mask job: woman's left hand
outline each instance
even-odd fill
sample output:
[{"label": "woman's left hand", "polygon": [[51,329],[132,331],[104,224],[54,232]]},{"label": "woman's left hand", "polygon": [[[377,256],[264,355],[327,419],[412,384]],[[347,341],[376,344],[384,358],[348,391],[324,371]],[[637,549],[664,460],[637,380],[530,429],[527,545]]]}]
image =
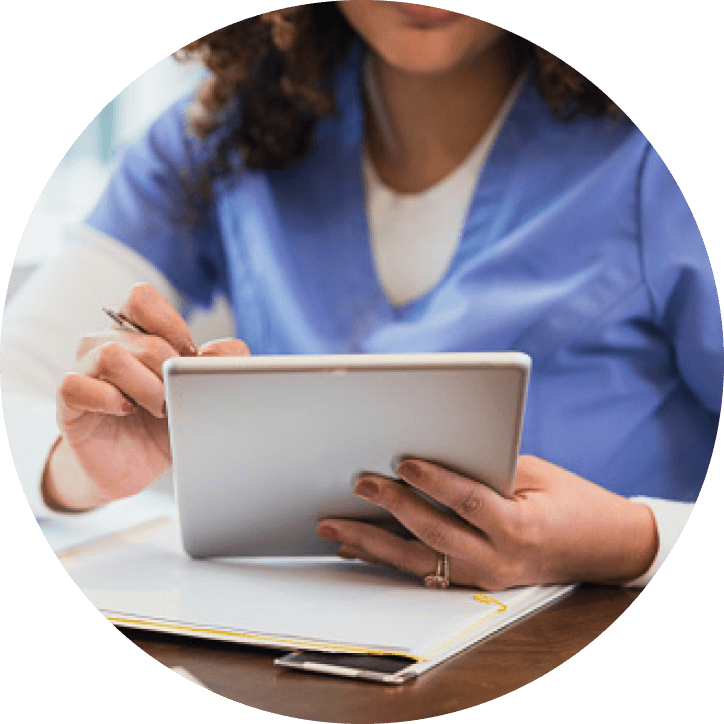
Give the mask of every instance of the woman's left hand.
[{"label": "woman's left hand", "polygon": [[[346,519],[325,519],[318,523],[319,536],[340,541],[339,555],[389,565],[420,577],[434,573],[440,552],[449,556],[451,583],[496,591],[513,586],[584,581],[612,583],[629,581],[643,574],[653,562],[658,548],[658,534],[653,514],[647,506],[632,502],[559,467],[531,456],[521,456],[517,470],[514,497],[504,498],[488,487],[429,462],[406,459],[399,464],[396,474],[409,485],[371,473],[360,474],[355,485],[355,493],[390,512],[417,539],[406,539],[372,524]],[[444,511],[424,499],[418,491],[445,505]]]}]

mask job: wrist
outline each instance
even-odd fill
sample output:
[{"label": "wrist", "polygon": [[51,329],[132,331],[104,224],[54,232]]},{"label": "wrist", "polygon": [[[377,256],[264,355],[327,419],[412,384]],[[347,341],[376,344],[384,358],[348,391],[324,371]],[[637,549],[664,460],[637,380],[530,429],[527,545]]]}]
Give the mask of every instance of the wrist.
[{"label": "wrist", "polygon": [[604,556],[605,564],[599,571],[599,576],[593,578],[593,582],[612,584],[624,584],[643,576],[655,562],[659,549],[659,536],[655,516],[648,506],[619,498],[620,506],[617,517],[620,523],[617,531],[613,531],[609,541],[608,554]]},{"label": "wrist", "polygon": [[47,507],[56,512],[85,512],[103,505],[109,501],[102,493],[82,468],[73,451],[63,437],[59,437],[48,456],[41,480],[41,493],[43,501]]},{"label": "wrist", "polygon": [[632,567],[634,572],[626,576],[621,582],[626,583],[638,579],[649,571],[656,561],[660,547],[659,533],[655,515],[649,506],[642,503],[632,503],[639,518],[639,522],[636,529],[639,533],[632,545]]}]

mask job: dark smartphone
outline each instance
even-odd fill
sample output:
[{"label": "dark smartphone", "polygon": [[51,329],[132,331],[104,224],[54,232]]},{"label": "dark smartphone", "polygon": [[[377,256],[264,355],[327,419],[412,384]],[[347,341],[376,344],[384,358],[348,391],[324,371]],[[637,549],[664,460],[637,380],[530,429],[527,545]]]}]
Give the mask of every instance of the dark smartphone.
[{"label": "dark smartphone", "polygon": [[286,667],[319,673],[367,679],[380,682],[398,684],[416,675],[412,670],[407,675],[406,670],[412,667],[417,661],[409,657],[390,655],[375,655],[347,653],[333,653],[310,651],[299,651],[288,654],[283,657],[276,659],[274,663]]}]

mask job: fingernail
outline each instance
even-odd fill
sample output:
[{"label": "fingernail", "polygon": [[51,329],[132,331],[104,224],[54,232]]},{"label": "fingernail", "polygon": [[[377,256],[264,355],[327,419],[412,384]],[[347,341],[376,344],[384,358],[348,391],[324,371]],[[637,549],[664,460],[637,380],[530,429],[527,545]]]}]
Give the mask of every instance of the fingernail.
[{"label": "fingernail", "polygon": [[419,481],[422,477],[422,472],[421,468],[417,463],[410,460],[402,460],[397,469],[397,474],[402,478],[412,483]]},{"label": "fingernail", "polygon": [[189,340],[184,343],[182,347],[181,352],[182,356],[198,356],[198,350],[194,343]]},{"label": "fingernail", "polygon": [[320,524],[317,529],[317,533],[319,537],[336,541],[341,539],[337,530],[331,526],[326,524]]},{"label": "fingernail", "polygon": [[379,484],[371,479],[362,477],[357,480],[354,488],[354,492],[361,497],[368,499],[374,499],[378,497],[380,492]]},{"label": "fingernail", "polygon": [[354,560],[358,557],[351,550],[340,547],[336,554],[338,557],[349,560]]},{"label": "fingernail", "polygon": [[129,414],[134,411],[136,407],[134,403],[130,400],[124,399],[122,403],[122,408],[123,412]]}]

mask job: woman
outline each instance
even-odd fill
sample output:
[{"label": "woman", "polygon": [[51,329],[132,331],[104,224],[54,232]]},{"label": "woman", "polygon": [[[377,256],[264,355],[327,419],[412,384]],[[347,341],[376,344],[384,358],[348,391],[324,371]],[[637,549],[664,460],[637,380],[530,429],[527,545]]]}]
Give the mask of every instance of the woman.
[{"label": "woman", "polygon": [[[706,252],[688,208],[665,167],[638,130],[596,89],[562,63],[498,28],[454,13],[409,5],[355,0],[276,12],[218,31],[185,49],[203,58],[213,73],[192,104],[184,102],[169,110],[125,157],[75,245],[35,283],[55,299],[72,296],[78,311],[62,339],[72,339],[91,300],[87,290],[70,290],[74,265],[92,260],[101,281],[91,306],[112,305],[116,287],[144,279],[129,292],[120,310],[151,335],[112,330],[83,338],[74,368],[58,384],[57,406],[60,435],[26,480],[41,510],[85,510],[141,491],[171,465],[160,366],[170,355],[205,354],[457,351],[516,349],[530,353],[534,364],[514,500],[505,500],[478,484],[424,461],[404,460],[396,472],[409,486],[377,475],[361,475],[354,491],[391,512],[417,537],[407,541],[366,523],[322,520],[317,533],[340,542],[340,555],[386,563],[424,578],[448,561],[451,582],[494,589],[523,584],[572,581],[645,582],[677,538],[705,475],[717,428],[724,364],[718,302]],[[209,304],[217,293],[230,299],[239,336],[196,348],[184,317],[191,307]],[[31,314],[19,312],[23,333],[4,330],[3,351],[26,349]],[[451,513],[430,506],[418,490],[445,504]],[[186,114],[199,138],[188,135]],[[21,378],[33,363],[23,359]]]}]

